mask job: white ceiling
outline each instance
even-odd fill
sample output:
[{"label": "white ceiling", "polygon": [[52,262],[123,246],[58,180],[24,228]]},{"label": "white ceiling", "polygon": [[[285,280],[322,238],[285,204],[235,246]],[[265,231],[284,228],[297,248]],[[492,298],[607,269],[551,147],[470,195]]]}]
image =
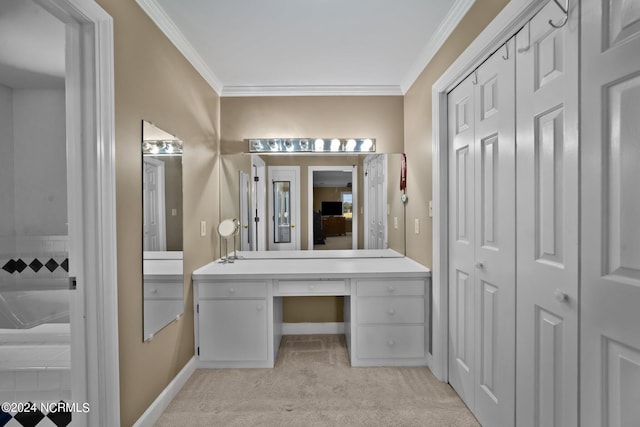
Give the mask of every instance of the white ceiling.
[{"label": "white ceiling", "polygon": [[406,92],[475,0],[199,0],[136,0],[146,12],[219,94],[223,96],[283,95],[401,95]]},{"label": "white ceiling", "polygon": [[60,21],[31,0],[0,0],[0,84],[17,89],[30,88],[51,88],[64,87],[65,61],[65,25]]}]

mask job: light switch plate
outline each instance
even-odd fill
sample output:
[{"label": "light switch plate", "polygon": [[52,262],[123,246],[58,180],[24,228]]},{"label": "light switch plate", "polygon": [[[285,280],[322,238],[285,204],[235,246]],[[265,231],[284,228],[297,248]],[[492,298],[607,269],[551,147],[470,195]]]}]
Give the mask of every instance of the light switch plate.
[{"label": "light switch plate", "polygon": [[433,204],[432,200],[430,200],[428,206],[428,213],[429,217],[433,217]]},{"label": "light switch plate", "polygon": [[415,218],[414,227],[415,234],[419,234],[420,232],[420,220],[417,218]]},{"label": "light switch plate", "polygon": [[201,221],[200,224],[200,236],[202,237],[206,237],[207,231],[206,221]]},{"label": "light switch plate", "polygon": [[394,217],[394,229],[398,229],[398,217]]}]

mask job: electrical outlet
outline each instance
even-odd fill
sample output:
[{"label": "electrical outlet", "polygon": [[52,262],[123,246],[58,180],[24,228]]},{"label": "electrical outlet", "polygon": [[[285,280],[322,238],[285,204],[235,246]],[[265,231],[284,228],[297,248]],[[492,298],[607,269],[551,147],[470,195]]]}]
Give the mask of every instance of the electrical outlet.
[{"label": "electrical outlet", "polygon": [[207,233],[207,226],[206,221],[201,221],[200,224],[200,236],[202,237],[206,237]]},{"label": "electrical outlet", "polygon": [[420,220],[417,218],[415,218],[414,227],[415,234],[419,234],[420,232]]}]

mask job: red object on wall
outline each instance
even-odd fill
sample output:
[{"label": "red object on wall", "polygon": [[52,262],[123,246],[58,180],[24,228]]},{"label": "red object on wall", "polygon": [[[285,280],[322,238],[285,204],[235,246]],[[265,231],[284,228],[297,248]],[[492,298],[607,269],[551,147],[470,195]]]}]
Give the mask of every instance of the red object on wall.
[{"label": "red object on wall", "polygon": [[401,167],[400,186],[400,190],[403,191],[406,189],[406,175],[407,171],[406,154],[402,152],[401,159]]}]

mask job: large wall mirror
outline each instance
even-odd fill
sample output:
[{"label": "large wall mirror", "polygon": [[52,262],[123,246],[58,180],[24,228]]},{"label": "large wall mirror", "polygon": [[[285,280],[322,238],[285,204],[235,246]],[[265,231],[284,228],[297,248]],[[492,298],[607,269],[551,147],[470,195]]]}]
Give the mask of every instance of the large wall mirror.
[{"label": "large wall mirror", "polygon": [[[271,236],[280,236],[267,228],[275,226],[269,217],[269,207],[282,198],[280,189],[267,174],[272,167],[290,167],[299,168],[300,181],[297,185],[296,194],[286,193],[290,204],[297,196],[300,200],[300,224],[295,224],[300,234],[300,250],[393,249],[401,255],[405,255],[405,206],[401,200],[400,181],[401,153],[335,155],[307,154],[262,155],[243,153],[230,153],[222,155],[220,187],[222,218],[238,218],[240,222],[240,236],[237,249],[242,251],[269,250]],[[256,216],[262,219],[258,222],[254,220]]]},{"label": "large wall mirror", "polygon": [[143,221],[143,341],[151,340],[156,333],[183,314],[184,305],[183,300],[183,186],[182,159],[183,143],[178,138],[147,121],[142,121]]}]

